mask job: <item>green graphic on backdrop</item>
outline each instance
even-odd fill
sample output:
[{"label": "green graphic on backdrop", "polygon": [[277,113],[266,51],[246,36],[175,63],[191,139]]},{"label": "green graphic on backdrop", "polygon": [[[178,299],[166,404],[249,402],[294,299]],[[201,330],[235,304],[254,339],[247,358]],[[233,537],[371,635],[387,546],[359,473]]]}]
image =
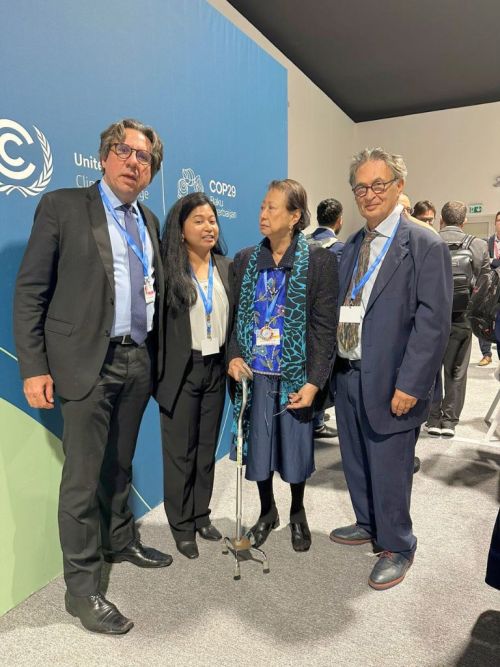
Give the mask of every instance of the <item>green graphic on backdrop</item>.
[{"label": "green graphic on backdrop", "polygon": [[2,427],[2,446],[0,450],[0,506],[2,510],[2,527],[3,537],[0,544],[0,615],[23,600],[61,572],[62,564],[57,525],[57,502],[62,463],[61,441],[36,421],[8,402],[0,399],[0,423]]}]

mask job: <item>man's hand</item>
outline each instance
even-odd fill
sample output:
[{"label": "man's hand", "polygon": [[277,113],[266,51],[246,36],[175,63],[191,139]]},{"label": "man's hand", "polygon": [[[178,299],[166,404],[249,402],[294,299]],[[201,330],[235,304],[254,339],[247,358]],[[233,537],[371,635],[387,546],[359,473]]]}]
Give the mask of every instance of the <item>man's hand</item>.
[{"label": "man's hand", "polygon": [[31,408],[39,408],[50,409],[54,407],[54,385],[52,377],[48,374],[28,378],[24,379],[23,390],[26,398]]},{"label": "man's hand", "polygon": [[241,357],[237,357],[232,359],[229,363],[228,368],[228,373],[236,382],[240,382],[242,376],[246,376],[247,378],[252,379],[253,375],[252,371],[250,368]]},{"label": "man's hand", "polygon": [[407,413],[415,406],[418,399],[396,388],[391,403],[391,409],[392,413],[399,417]]},{"label": "man's hand", "polygon": [[289,404],[287,405],[287,409],[293,409],[306,408],[311,406],[314,400],[314,398],[319,390],[319,388],[314,385],[310,383],[306,383],[298,392],[289,394]]}]

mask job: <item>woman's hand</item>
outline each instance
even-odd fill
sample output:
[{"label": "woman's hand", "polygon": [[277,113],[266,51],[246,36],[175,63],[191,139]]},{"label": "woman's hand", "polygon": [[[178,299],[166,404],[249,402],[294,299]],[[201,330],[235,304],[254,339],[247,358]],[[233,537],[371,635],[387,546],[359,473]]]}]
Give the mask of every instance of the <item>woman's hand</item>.
[{"label": "woman's hand", "polygon": [[289,394],[289,404],[287,405],[287,409],[293,409],[306,408],[311,406],[319,389],[318,387],[310,383],[306,383],[298,392]]},{"label": "woman's hand", "polygon": [[228,368],[228,374],[236,381],[240,383],[242,376],[245,376],[252,380],[253,374],[250,368],[241,357],[237,357],[232,359],[229,363]]}]

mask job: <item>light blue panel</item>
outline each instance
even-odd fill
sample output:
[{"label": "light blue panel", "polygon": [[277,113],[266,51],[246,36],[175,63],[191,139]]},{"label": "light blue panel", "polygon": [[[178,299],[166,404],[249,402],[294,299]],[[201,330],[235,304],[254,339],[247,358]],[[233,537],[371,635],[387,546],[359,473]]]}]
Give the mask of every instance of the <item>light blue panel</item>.
[{"label": "light blue panel", "polygon": [[[287,174],[287,86],[285,70],[203,0],[117,0],[77,2],[17,0],[2,16],[2,96],[0,132],[0,294],[3,315],[0,321],[0,396],[33,417],[60,438],[63,426],[57,409],[51,415],[29,409],[24,401],[16,363],[8,354],[14,354],[11,317],[13,283],[31,227],[33,215],[41,193],[33,193],[36,183],[52,172],[44,191],[65,187],[81,187],[100,177],[95,163],[100,133],[113,120],[129,116],[154,126],[165,141],[165,167],[148,189],[146,202],[161,220],[183,186],[192,189],[191,174],[200,178],[206,193],[214,197],[231,254],[258,239],[257,211],[268,182]],[[134,467],[134,486],[150,507],[161,501],[161,457],[157,408],[153,401],[148,407],[141,430]],[[8,176],[6,170],[18,172],[32,163],[36,170],[23,180]],[[218,450],[218,457],[228,452],[230,414]],[[139,516],[147,507],[134,495],[134,509]],[[27,188],[26,197],[17,189],[7,193],[8,185]],[[6,133],[16,136],[21,143],[5,142]],[[22,133],[27,132],[33,143],[27,143]]]}]

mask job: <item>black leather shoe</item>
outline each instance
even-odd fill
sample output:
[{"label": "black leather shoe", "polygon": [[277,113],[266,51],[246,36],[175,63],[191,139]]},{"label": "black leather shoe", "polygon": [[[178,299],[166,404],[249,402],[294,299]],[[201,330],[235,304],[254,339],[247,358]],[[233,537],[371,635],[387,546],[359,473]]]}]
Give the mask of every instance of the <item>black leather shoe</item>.
[{"label": "black leather shoe", "polygon": [[180,553],[189,559],[194,559],[199,557],[199,553],[196,541],[192,540],[182,540],[176,543],[177,548]]},{"label": "black leather shoe", "polygon": [[384,551],[378,556],[378,560],[373,569],[370,575],[368,582],[371,587],[377,590],[384,590],[392,587],[402,582],[407,572],[413,561],[413,555],[410,560],[398,553],[394,553],[389,551]]},{"label": "black leather shoe", "polygon": [[128,561],[139,567],[148,568],[156,568],[169,566],[173,560],[171,555],[163,553],[153,548],[144,546],[137,537],[124,549],[119,552],[104,552],[104,558],[106,562],[116,563]]},{"label": "black leather shoe", "polygon": [[134,625],[133,622],[122,615],[114,604],[105,599],[101,594],[97,594],[83,597],[73,596],[67,591],[65,595],[65,605],[67,612],[73,616],[78,618],[84,627],[88,630],[92,632],[114,635],[126,634]]},{"label": "black leather shoe", "polygon": [[413,474],[415,474],[419,471],[421,466],[421,462],[419,458],[415,456],[414,459],[414,463]]},{"label": "black leather shoe", "polygon": [[201,538],[211,541],[218,541],[222,539],[221,533],[212,524],[207,525],[197,529],[197,531]]},{"label": "black leather shoe", "polygon": [[294,523],[290,523],[291,534],[291,538],[293,549],[297,552],[303,552],[308,551],[311,545],[311,534],[306,520],[302,522]]},{"label": "black leather shoe", "polygon": [[347,545],[358,545],[370,542],[373,540],[372,535],[365,529],[355,524],[335,529],[330,534],[330,540],[336,543]]},{"label": "black leather shoe", "polygon": [[315,439],[322,438],[334,438],[338,436],[338,430],[332,426],[329,426],[325,424],[318,429],[313,430],[313,434]]},{"label": "black leather shoe", "polygon": [[277,515],[273,522],[267,522],[259,520],[250,530],[248,533],[252,543],[256,548],[260,547],[267,539],[271,531],[272,530],[277,528],[280,524],[279,516]]}]

